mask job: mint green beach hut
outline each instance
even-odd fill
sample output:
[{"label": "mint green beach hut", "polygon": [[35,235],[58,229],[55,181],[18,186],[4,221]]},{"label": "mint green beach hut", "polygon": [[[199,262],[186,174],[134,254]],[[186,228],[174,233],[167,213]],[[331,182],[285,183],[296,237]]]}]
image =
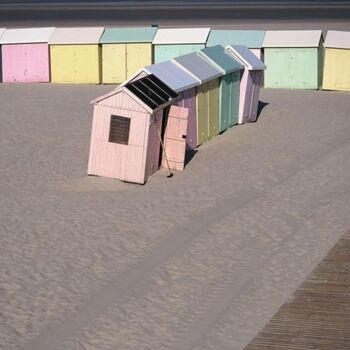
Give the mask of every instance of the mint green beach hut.
[{"label": "mint green beach hut", "polygon": [[249,48],[255,55],[255,56],[261,60],[263,60],[263,55],[262,48],[265,35],[265,31],[259,30],[245,30],[223,29],[211,29],[206,45],[207,47],[211,47],[216,45],[220,45],[226,47],[232,45],[243,45]]},{"label": "mint green beach hut", "polygon": [[106,28],[99,42],[102,46],[102,83],[121,83],[145,66],[149,65],[153,63],[153,51],[152,42],[157,30],[157,27],[136,27],[132,28]]},{"label": "mint green beach hut", "polygon": [[153,40],[154,52],[154,63],[157,63],[173,59],[173,58],[197,51],[204,48],[211,28],[159,28]]},{"label": "mint green beach hut", "polygon": [[232,126],[238,123],[238,122],[240,91],[240,84],[241,70],[243,69],[243,65],[227,53],[222,45],[218,45],[206,48],[199,51],[199,54],[206,58],[213,64],[223,71],[224,75],[219,78],[219,131],[220,133]]},{"label": "mint green beach hut", "polygon": [[299,30],[295,31],[267,31],[263,44],[265,60],[264,61],[267,67],[265,71],[265,87],[272,88],[307,89],[319,89],[322,83],[323,51],[322,43],[323,39],[321,30]]}]

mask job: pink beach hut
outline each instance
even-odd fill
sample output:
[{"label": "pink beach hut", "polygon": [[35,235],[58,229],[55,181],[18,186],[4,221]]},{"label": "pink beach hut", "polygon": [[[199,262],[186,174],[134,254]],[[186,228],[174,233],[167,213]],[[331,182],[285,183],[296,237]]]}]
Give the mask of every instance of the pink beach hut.
[{"label": "pink beach hut", "polygon": [[48,41],[53,32],[54,28],[27,28],[25,29],[7,29],[2,36],[0,40],[0,44],[2,45],[2,66],[3,82],[50,82],[49,55]]},{"label": "pink beach hut", "polygon": [[245,46],[241,45],[232,45],[226,47],[226,51],[244,65],[244,70],[240,85],[240,98],[239,107],[238,124],[241,124],[249,122],[255,122],[257,118],[258,106],[260,90],[262,82],[263,72],[266,68],[263,62],[257,58],[255,54]]},{"label": "pink beach hut", "polygon": [[[2,82],[2,59],[1,48],[1,44],[0,46],[0,82]],[[0,28],[0,41],[1,39],[1,38],[6,29],[4,28]]]},{"label": "pink beach hut", "polygon": [[[115,178],[129,182],[144,184],[150,175],[157,171],[161,163],[160,151],[161,139],[166,148],[168,157],[172,168],[176,168],[175,163],[179,160],[183,167],[185,148],[185,140],[182,136],[186,136],[187,116],[185,108],[173,107],[167,108],[177,96],[177,93],[170,88],[154,75],[148,75],[122,85],[109,93],[91,101],[94,105],[94,111],[88,167],[88,174]],[[182,155],[178,156],[178,150],[182,149]],[[163,119],[167,121],[167,125],[163,125]],[[174,158],[177,154],[178,159]]]}]

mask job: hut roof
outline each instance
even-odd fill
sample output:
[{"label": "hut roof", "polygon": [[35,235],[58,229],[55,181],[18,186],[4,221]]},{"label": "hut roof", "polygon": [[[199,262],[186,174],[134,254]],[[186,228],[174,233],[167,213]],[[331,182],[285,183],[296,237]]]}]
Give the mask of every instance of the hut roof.
[{"label": "hut roof", "polygon": [[210,30],[210,28],[160,28],[157,32],[153,40],[153,44],[205,44],[207,40]]},{"label": "hut roof", "polygon": [[172,61],[165,61],[159,63],[147,66],[144,69],[147,73],[155,75],[175,91],[178,92],[186,90],[199,85],[200,81],[194,77],[176,63]]},{"label": "hut roof", "polygon": [[138,80],[127,83],[120,86],[108,93],[94,99],[89,103],[97,103],[118,93],[125,91],[128,95],[133,97],[142,106],[149,112],[151,113],[155,110],[167,105],[171,103],[173,99],[179,95],[174,91],[163,82],[155,76],[151,74]]},{"label": "hut roof", "polygon": [[202,56],[195,52],[191,53],[185,55],[174,58],[173,61],[177,63],[202,83],[216,78],[223,75],[223,71],[215,66]]},{"label": "hut roof", "polygon": [[199,51],[199,53],[205,57],[220,68],[226,74],[243,69],[243,65],[232,56],[225,52],[225,50],[221,45],[217,45],[215,46],[206,48]]},{"label": "hut roof", "polygon": [[263,62],[254,55],[246,46],[240,45],[230,45],[226,47],[226,51],[231,55],[237,59],[243,64],[248,67],[248,70],[262,70],[266,69],[266,67]]},{"label": "hut roof", "polygon": [[350,47],[350,32],[342,31],[328,31],[327,34],[324,44],[325,47],[334,48],[338,48],[349,49]]},{"label": "hut roof", "polygon": [[222,45],[224,48],[228,45],[244,45],[250,48],[260,48],[262,47],[265,34],[265,31],[257,30],[230,30],[232,29],[222,30],[218,29],[216,30],[211,30],[208,38],[207,45],[208,47],[218,45]]},{"label": "hut roof", "polygon": [[74,28],[55,28],[55,29],[49,41],[49,44],[98,44],[104,29],[104,27],[78,27]]},{"label": "hut roof", "polygon": [[106,43],[151,43],[157,31],[157,27],[134,27],[132,28],[106,28],[99,42],[103,44]]},{"label": "hut roof", "polygon": [[263,47],[314,47],[318,47],[322,36],[322,30],[301,30],[279,31],[267,31],[265,37],[263,44]]},{"label": "hut roof", "polygon": [[33,28],[11,29],[6,29],[1,36],[1,29],[0,32],[0,44],[11,44],[34,43],[47,43],[49,40],[54,30],[54,27],[44,27],[40,28]]},{"label": "hut roof", "polygon": [[4,33],[6,29],[4,28],[0,28],[0,38],[1,40],[2,36]]}]

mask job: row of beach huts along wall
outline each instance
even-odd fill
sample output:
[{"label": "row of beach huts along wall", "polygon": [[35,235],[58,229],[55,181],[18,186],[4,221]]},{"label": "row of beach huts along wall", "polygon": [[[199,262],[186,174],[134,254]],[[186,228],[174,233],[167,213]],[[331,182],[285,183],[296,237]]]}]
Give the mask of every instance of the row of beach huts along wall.
[{"label": "row of beach huts along wall", "polygon": [[328,31],[324,41],[322,32],[318,30],[282,31],[232,30],[202,28],[159,28],[155,26],[147,27],[121,28],[88,27],[82,28],[48,28],[0,29],[1,65],[0,76],[3,82],[44,82],[65,83],[117,84],[123,82],[144,66],[169,60],[182,55],[217,45],[245,45],[260,59],[266,64],[267,68],[264,75],[264,86],[271,88],[291,88],[339,90],[350,91],[350,32]]}]

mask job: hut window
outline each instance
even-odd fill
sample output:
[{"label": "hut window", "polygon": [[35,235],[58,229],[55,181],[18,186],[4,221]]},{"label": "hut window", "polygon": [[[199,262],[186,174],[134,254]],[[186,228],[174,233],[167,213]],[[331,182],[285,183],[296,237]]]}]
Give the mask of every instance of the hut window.
[{"label": "hut window", "polygon": [[129,138],[130,122],[130,118],[113,115],[111,115],[110,129],[109,138],[109,142],[110,142],[127,145],[128,143]]}]

